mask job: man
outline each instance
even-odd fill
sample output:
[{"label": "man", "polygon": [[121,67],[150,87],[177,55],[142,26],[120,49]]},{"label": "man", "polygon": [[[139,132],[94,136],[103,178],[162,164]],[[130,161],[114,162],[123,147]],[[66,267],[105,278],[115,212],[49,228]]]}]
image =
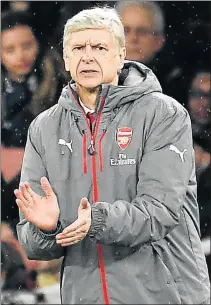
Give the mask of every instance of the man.
[{"label": "man", "polygon": [[163,303],[180,304],[204,304],[209,302],[209,286],[207,269],[199,235],[199,227],[193,150],[190,119],[186,110],[174,100],[162,94],[160,86],[154,74],[144,65],[133,62],[124,62],[125,54],[125,43],[123,26],[115,10],[107,8],[94,8],[82,11],[67,21],[64,32],[64,58],[66,70],[70,71],[72,81],[63,91],[58,104],[37,117],[30,127],[23,164],[20,188],[15,191],[21,214],[21,220],[17,227],[19,239],[30,259],[49,260],[64,256],[61,275],[61,288],[62,304],[159,304]]},{"label": "man", "polygon": [[165,42],[165,35],[164,31],[165,25],[164,15],[162,10],[156,2],[146,2],[136,0],[138,1],[121,1],[117,2],[117,8],[116,8],[120,15],[124,26],[125,31],[126,41],[127,59],[132,60],[139,61],[145,64],[149,64],[156,56],[162,48]]},{"label": "man", "polygon": [[[170,53],[166,52],[166,46],[165,19],[164,12],[158,3],[151,1],[134,0],[136,1],[117,1],[116,8],[121,18],[124,27],[126,42],[126,59],[140,62],[148,66],[156,75],[162,87],[164,93],[174,97],[175,96],[169,88],[169,84],[173,81],[179,70],[177,64],[175,67],[175,59],[172,65],[172,52],[170,49]],[[171,59],[169,63],[169,58]]]},{"label": "man", "polygon": [[[116,8],[120,15],[125,30],[127,57],[128,60],[134,60],[142,63],[148,66],[156,75],[162,87],[162,91],[166,94],[178,100],[183,106],[186,99],[186,87],[193,64],[186,65],[184,55],[185,50],[180,51],[184,43],[181,39],[185,34],[182,35],[176,26],[171,24],[166,24],[165,14],[170,20],[171,16],[178,13],[178,18],[180,18],[180,12],[178,8],[172,11],[167,13],[168,7],[166,7],[166,14],[164,12],[165,5],[163,6],[158,2],[138,0],[130,1],[117,1]],[[177,42],[180,36],[179,42],[180,48],[176,48],[175,38]],[[169,27],[171,27],[172,31],[169,31]]]},{"label": "man", "polygon": [[210,116],[211,110],[211,106],[210,93],[211,87],[210,83],[211,79],[211,73],[205,70],[203,71],[198,70],[195,74],[192,80],[189,92],[188,101],[188,110],[190,114],[192,125],[193,134],[193,138],[202,142],[205,149],[209,150],[210,146],[210,132],[211,114]]}]

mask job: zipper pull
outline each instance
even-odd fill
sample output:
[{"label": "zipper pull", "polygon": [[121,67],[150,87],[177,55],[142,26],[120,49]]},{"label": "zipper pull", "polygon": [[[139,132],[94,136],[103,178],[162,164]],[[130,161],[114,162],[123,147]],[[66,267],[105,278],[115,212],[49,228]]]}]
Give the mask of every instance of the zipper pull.
[{"label": "zipper pull", "polygon": [[87,149],[89,154],[92,155],[94,155],[96,153],[94,145],[94,141],[92,137],[89,147]]}]

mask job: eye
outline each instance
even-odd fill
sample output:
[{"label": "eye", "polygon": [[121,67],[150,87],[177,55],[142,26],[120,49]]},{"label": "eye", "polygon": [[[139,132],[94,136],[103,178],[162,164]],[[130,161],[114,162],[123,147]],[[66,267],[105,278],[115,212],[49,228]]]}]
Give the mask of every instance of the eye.
[{"label": "eye", "polygon": [[9,48],[5,48],[5,52],[9,54],[10,54],[14,52],[14,48],[12,47],[7,47]]},{"label": "eye", "polygon": [[22,46],[23,49],[25,50],[29,50],[33,48],[33,43],[29,42],[30,43],[24,43]]},{"label": "eye", "polygon": [[126,26],[125,25],[124,30],[125,34],[127,34],[131,31],[130,27]]},{"label": "eye", "polygon": [[76,46],[71,50],[82,50],[84,48],[81,46]]},{"label": "eye", "polygon": [[99,46],[95,47],[95,49],[101,51],[105,51],[106,49],[106,48],[102,46]]}]

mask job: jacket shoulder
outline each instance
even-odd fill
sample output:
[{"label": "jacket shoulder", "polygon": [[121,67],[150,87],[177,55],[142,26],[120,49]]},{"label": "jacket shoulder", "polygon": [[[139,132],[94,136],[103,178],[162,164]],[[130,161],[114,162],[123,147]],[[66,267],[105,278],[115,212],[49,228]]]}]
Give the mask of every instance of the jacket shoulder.
[{"label": "jacket shoulder", "polygon": [[187,110],[177,101],[173,98],[162,93],[158,92],[152,92],[142,97],[142,100],[137,101],[136,106],[135,113],[139,116],[144,116],[144,124],[147,135],[158,126],[162,123],[162,126],[168,128],[173,122],[177,122],[178,126],[181,126],[185,124],[191,129],[191,122],[189,114]]},{"label": "jacket shoulder", "polygon": [[188,115],[188,111],[185,109],[183,105],[182,105],[176,100],[174,98],[164,94],[160,92],[152,92],[152,93],[148,95],[147,100],[148,98],[148,108],[150,111],[158,113],[159,112],[163,113],[163,115],[167,115],[182,114],[186,116]]},{"label": "jacket shoulder", "polygon": [[58,121],[61,115],[62,111],[62,107],[58,104],[57,104],[40,113],[31,123],[29,129],[35,132],[36,131],[40,130],[41,131],[48,129],[48,130],[55,125],[56,121]]}]

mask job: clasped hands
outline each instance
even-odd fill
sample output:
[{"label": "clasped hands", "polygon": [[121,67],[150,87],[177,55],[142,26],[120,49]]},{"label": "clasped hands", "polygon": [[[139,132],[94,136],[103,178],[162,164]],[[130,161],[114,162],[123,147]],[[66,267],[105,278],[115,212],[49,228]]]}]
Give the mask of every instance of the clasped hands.
[{"label": "clasped hands", "polygon": [[78,209],[78,219],[74,222],[64,229],[62,233],[57,234],[56,238],[56,242],[62,246],[68,246],[77,243],[85,238],[90,228],[91,224],[91,208],[90,204],[87,199],[88,198],[82,198]]},{"label": "clasped hands", "polygon": [[[45,196],[41,196],[32,190],[28,182],[21,182],[19,188],[14,191],[16,198],[16,202],[20,210],[24,216],[28,221],[32,223],[36,226],[41,230],[46,231],[51,231],[56,229],[59,217],[60,210],[58,203],[57,198],[47,178],[42,176],[41,181],[41,186],[44,192]],[[63,232],[56,235],[56,242],[63,247],[72,245],[77,243],[85,238],[90,228],[91,224],[91,208],[90,204],[86,198],[82,198],[79,205],[78,212],[78,216],[77,220],[64,229]]]}]

